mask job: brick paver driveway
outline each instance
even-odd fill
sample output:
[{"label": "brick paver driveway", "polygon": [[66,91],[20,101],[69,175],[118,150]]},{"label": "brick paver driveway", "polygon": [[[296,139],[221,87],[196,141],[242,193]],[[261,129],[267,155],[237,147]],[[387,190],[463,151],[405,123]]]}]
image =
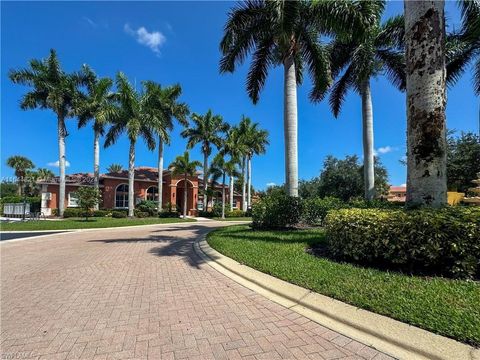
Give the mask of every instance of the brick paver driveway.
[{"label": "brick paver driveway", "polygon": [[195,254],[192,245],[194,240],[214,227],[224,225],[214,222],[124,229],[114,229],[56,235],[46,238],[5,243],[1,244],[1,359],[25,359],[29,358],[56,359],[76,358],[93,359],[147,358],[156,359],[337,359],[385,359],[385,355],[317,324],[245,288],[217,272]]}]

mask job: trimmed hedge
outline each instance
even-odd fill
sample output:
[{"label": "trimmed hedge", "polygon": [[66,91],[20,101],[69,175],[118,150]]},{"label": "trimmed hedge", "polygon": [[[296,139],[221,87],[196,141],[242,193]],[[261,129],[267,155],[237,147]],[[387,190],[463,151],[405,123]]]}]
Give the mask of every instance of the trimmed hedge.
[{"label": "trimmed hedge", "polygon": [[238,210],[226,211],[225,213],[225,217],[227,218],[240,217],[244,217],[246,216],[244,211],[237,209]]},{"label": "trimmed hedge", "polygon": [[178,218],[180,217],[180,213],[175,211],[165,211],[165,210],[161,212],[158,215],[159,218]]},{"label": "trimmed hedge", "polygon": [[325,219],[325,227],[327,236],[328,252],[336,259],[356,262],[365,265],[417,273],[441,275],[457,278],[480,278],[480,208],[453,207],[452,208],[408,210],[346,209],[330,211]]},{"label": "trimmed hedge", "polygon": [[325,218],[330,210],[340,209],[348,207],[348,205],[340,199],[332,197],[327,197],[323,198],[313,198],[307,199],[303,201],[303,208],[301,220],[304,223],[310,225],[323,225]]},{"label": "trimmed hedge", "polygon": [[112,211],[112,218],[126,218],[128,214],[128,212],[127,211],[117,210],[116,211]]},{"label": "trimmed hedge", "polygon": [[290,227],[297,225],[300,220],[302,212],[302,201],[297,197],[292,197],[279,192],[264,197],[256,203],[254,205],[252,211],[252,227],[259,229],[278,229]]}]

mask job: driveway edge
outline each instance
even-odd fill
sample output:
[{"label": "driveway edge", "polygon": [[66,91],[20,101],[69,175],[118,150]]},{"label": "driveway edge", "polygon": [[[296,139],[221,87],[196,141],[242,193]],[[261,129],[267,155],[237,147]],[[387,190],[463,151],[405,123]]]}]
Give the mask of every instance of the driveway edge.
[{"label": "driveway edge", "polygon": [[206,240],[206,236],[202,236],[194,244],[195,252],[212,267],[227,277],[275,302],[284,306],[322,325],[362,343],[399,359],[431,359],[448,360],[453,359],[480,360],[480,350],[459,342],[372,312],[358,308],[279,279],[251,268],[223,255],[209,246]]}]

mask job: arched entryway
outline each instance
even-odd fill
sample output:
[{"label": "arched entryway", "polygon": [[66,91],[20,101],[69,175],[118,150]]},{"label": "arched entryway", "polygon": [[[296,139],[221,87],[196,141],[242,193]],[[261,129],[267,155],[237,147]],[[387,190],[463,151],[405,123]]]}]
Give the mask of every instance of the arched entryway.
[{"label": "arched entryway", "polygon": [[[180,180],[176,185],[176,202],[177,210],[183,215],[184,200],[185,180]],[[187,179],[187,215],[191,214],[191,210],[195,210],[196,199],[196,194],[194,191],[194,187],[192,183]]]}]

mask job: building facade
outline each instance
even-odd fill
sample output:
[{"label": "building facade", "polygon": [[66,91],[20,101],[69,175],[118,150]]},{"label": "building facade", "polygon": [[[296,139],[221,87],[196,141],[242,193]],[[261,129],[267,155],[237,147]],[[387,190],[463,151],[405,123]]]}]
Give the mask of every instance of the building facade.
[{"label": "building facade", "polygon": [[[203,186],[203,181],[199,173],[194,176],[188,177],[186,183],[183,176],[174,176],[171,171],[163,170],[163,177],[162,202],[164,208],[173,208],[183,213],[185,185],[187,189],[187,214],[193,216],[197,215],[199,210],[203,210],[203,196],[198,193]],[[102,174],[100,178],[99,188],[101,193],[101,201],[99,207],[105,209],[128,209],[128,171],[124,170],[119,172]],[[134,205],[144,200],[158,201],[158,172],[156,168],[146,167],[139,167],[135,169],[134,194]],[[46,216],[53,215],[53,210],[59,208],[59,178],[52,178],[52,180],[40,182],[41,188],[41,211]],[[66,176],[65,208],[72,207],[78,207],[75,191],[82,186],[93,186],[93,173],[78,173]],[[214,183],[214,190],[215,196],[209,202],[208,207],[212,207],[215,201],[221,201],[222,186]],[[241,195],[234,192],[233,197],[234,209],[242,209]],[[228,186],[225,187],[227,210],[230,197]]]}]

